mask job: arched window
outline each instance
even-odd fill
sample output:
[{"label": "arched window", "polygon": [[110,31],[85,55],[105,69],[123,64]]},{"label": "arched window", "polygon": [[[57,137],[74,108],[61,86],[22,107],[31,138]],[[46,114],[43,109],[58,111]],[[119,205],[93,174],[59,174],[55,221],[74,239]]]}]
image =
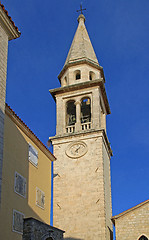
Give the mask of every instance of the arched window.
[{"label": "arched window", "polygon": [[76,108],[75,101],[73,100],[68,102],[67,101],[66,109],[67,107],[66,112],[67,110],[66,119],[66,125],[69,126],[74,125],[76,122]]},{"label": "arched window", "polygon": [[89,97],[85,98],[83,98],[81,102],[81,123],[84,123],[91,122],[91,101]]},{"label": "arched window", "polygon": [[89,73],[89,80],[95,80],[95,73],[91,71]]},{"label": "arched window", "polygon": [[67,77],[65,77],[63,81],[63,86],[66,86],[67,84]]},{"label": "arched window", "polygon": [[76,70],[75,73],[75,80],[77,80],[81,79],[81,71],[80,70]]},{"label": "arched window", "polygon": [[147,240],[149,239],[145,236],[143,235],[138,239],[141,240]]}]

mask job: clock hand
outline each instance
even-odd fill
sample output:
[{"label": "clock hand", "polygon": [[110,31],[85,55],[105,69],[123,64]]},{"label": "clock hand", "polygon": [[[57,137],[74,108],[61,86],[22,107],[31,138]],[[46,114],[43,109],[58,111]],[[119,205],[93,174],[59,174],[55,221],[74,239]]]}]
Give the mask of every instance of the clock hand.
[{"label": "clock hand", "polygon": [[75,151],[76,152],[78,152],[79,148],[80,150],[80,145]]}]

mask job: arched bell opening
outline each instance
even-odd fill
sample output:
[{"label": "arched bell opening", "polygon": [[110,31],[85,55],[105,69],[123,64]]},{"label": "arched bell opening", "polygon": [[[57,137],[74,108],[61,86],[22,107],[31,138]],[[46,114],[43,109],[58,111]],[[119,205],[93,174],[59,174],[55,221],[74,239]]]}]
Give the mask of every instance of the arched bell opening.
[{"label": "arched bell opening", "polygon": [[64,77],[63,82],[63,86],[67,86],[67,77]]},{"label": "arched bell opening", "polygon": [[76,107],[75,102],[76,101],[72,100],[68,102],[67,101],[66,108],[66,113],[67,111],[66,116],[66,126],[70,126],[75,125],[76,121]]},{"label": "arched bell opening", "polygon": [[81,123],[84,123],[91,122],[91,101],[89,97],[85,97],[87,98],[83,98],[81,101]]},{"label": "arched bell opening", "polygon": [[80,80],[81,78],[81,71],[80,70],[76,70],[74,74],[75,74],[75,80]]},{"label": "arched bell opening", "polygon": [[89,80],[95,80],[95,73],[92,71],[90,71],[89,74]]}]

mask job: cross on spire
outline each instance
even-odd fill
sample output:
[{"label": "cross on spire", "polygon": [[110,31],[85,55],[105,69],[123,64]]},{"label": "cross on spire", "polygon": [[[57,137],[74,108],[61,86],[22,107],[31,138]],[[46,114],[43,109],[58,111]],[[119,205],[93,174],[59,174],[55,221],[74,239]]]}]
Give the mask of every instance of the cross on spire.
[{"label": "cross on spire", "polygon": [[83,11],[87,9],[86,8],[82,9],[82,2],[80,5],[80,10],[77,10],[77,12],[81,12],[82,15],[83,13]]}]

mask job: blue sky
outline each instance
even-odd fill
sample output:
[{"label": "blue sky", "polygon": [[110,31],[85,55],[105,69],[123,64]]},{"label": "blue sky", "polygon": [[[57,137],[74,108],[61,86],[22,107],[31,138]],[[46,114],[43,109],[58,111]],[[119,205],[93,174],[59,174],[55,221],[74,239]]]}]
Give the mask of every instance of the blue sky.
[{"label": "blue sky", "polygon": [[[102,1],[96,0],[83,0],[83,7],[88,8],[85,12],[87,29],[100,64],[104,69],[106,81],[106,88],[111,110],[111,115],[107,116],[107,128],[108,136],[113,152],[113,156],[111,160],[112,192],[113,215],[117,214],[149,198],[149,103],[149,69],[148,65],[149,61],[149,0],[113,0],[115,1],[107,0]],[[72,40],[77,27],[77,15],[76,11],[80,5],[80,0],[65,0],[57,1],[45,0],[41,1],[37,0],[28,0],[24,1],[14,0],[3,0],[2,2],[22,34],[20,38],[9,42],[8,64],[7,87],[7,94],[6,98],[7,102],[13,109],[44,143],[46,144],[49,137],[55,135],[56,116],[55,111],[55,103],[49,93],[49,89],[55,88],[60,86],[57,77],[61,70],[65,61]]]}]

